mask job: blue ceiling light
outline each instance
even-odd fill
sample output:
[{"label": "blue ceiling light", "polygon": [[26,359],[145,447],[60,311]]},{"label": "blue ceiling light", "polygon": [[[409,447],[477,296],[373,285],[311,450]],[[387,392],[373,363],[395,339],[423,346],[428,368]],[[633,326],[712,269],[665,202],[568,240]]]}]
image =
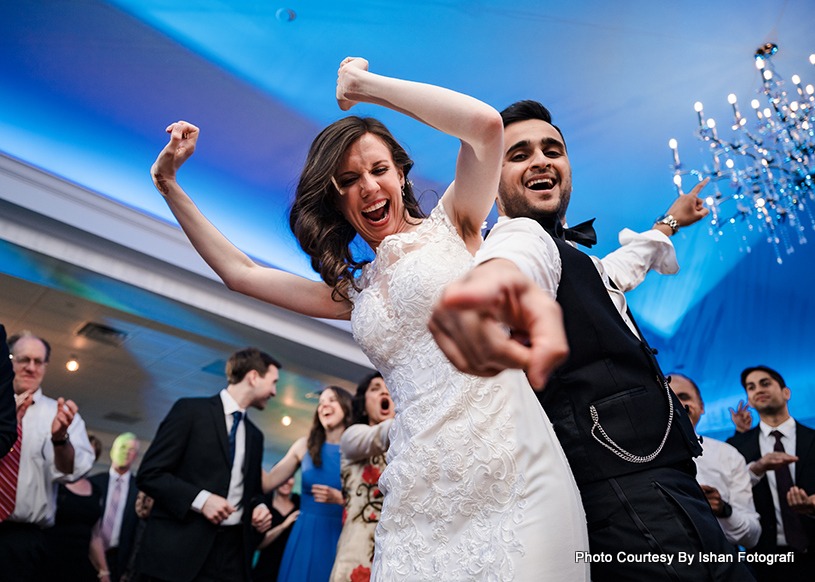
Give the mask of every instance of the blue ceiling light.
[{"label": "blue ceiling light", "polygon": [[276,17],[278,21],[286,23],[292,21],[297,17],[294,11],[290,9],[286,8],[282,8],[276,11]]}]

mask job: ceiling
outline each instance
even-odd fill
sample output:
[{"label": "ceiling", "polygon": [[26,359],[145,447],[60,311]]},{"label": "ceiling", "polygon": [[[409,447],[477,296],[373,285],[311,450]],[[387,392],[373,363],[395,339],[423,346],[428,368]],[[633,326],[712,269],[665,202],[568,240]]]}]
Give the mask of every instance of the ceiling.
[{"label": "ceiling", "polygon": [[[533,98],[546,103],[567,138],[575,189],[569,215],[573,224],[597,215],[598,255],[612,251],[621,228],[647,229],[672,201],[669,138],[677,138],[683,164],[700,169],[705,161],[693,135],[698,123],[692,104],[702,100],[707,116],[723,121],[732,114],[726,98],[732,91],[744,104],[760,86],[751,54],[765,41],[777,42],[776,68],[785,77],[798,73],[806,83],[815,83],[815,70],[807,60],[815,50],[811,27],[815,19],[815,4],[809,0],[678,1],[665,4],[642,0],[517,3],[501,1],[360,2],[223,0],[17,0],[0,5],[0,153],[100,198],[67,214],[20,188],[0,190],[6,211],[26,209],[69,227],[161,259],[161,248],[150,253],[118,237],[125,226],[105,232],[106,217],[88,219],[90,210],[111,201],[172,229],[174,220],[150,182],[149,167],[166,141],[165,126],[182,118],[202,129],[197,151],[179,176],[183,186],[229,238],[259,261],[315,278],[287,227],[288,205],[310,141],[323,126],[343,116],[334,100],[336,69],[346,55],[365,56],[374,72],[443,85],[475,96],[500,109],[518,99]],[[772,245],[737,225],[715,240],[702,223],[674,237],[682,271],[674,277],[653,276],[629,296],[631,306],[666,370],[681,370],[700,384],[707,408],[700,430],[716,434],[731,431],[728,410],[743,395],[737,376],[743,367],[761,362],[779,369],[793,390],[792,411],[800,419],[815,420],[815,383],[806,363],[815,349],[812,286],[815,237],[778,263]],[[89,274],[86,285],[110,289],[120,302],[99,303],[95,294],[77,296],[76,290],[0,264],[0,319],[12,330],[26,326],[55,338],[63,353],[79,349],[75,332],[84,320],[97,319],[129,332],[134,352],[97,347],[98,361],[81,383],[53,365],[48,380],[83,399],[89,426],[114,433],[131,426],[104,418],[115,407],[136,418],[139,437],[150,440],[157,421],[176,397],[215,391],[221,379],[201,370],[244,342],[268,340],[250,321],[235,322],[185,304],[186,320],[151,301],[135,314],[130,304],[139,293]],[[429,209],[454,173],[457,141],[392,112],[368,105],[350,113],[378,116],[389,125],[417,162],[412,174]],[[310,372],[316,353],[304,342],[285,348],[283,339],[271,337],[272,344],[288,354],[299,379],[298,407],[315,386],[332,378],[351,387],[366,368],[359,358],[346,366],[341,357]],[[271,460],[307,427],[284,431],[273,417],[281,398],[263,416]],[[211,280],[194,258],[167,260],[168,264]],[[7,258],[28,252],[0,225]],[[47,253],[34,253],[32,262],[71,271]]]}]

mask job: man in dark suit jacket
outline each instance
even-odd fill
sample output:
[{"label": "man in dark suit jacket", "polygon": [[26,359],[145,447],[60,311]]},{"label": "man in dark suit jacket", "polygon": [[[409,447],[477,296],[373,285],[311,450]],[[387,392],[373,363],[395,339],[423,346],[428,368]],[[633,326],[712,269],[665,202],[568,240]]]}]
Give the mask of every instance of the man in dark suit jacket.
[{"label": "man in dark suit jacket", "polygon": [[212,398],[186,398],[178,401],[161,424],[154,440],[143,459],[137,479],[138,488],[155,499],[139,554],[140,572],[156,580],[187,582],[193,580],[225,580],[242,582],[250,580],[251,560],[260,538],[254,530],[264,531],[271,526],[271,514],[262,502],[261,467],[263,437],[261,431],[243,415],[250,405],[262,410],[275,392],[280,364],[270,356],[251,347],[231,355],[225,370],[230,385]]},{"label": "man in dark suit jacket", "polygon": [[101,521],[94,529],[91,545],[91,560],[98,571],[100,582],[118,582],[129,562],[134,546],[138,522],[135,506],[138,491],[135,478],[130,470],[139,452],[139,442],[135,434],[129,432],[119,435],[114,441],[110,453],[112,463],[109,472],[98,474],[88,479],[102,491],[104,511]]},{"label": "man in dark suit jacket", "polygon": [[[815,518],[811,515],[788,514],[784,506],[789,506],[789,495],[781,495],[780,486],[784,479],[782,472],[790,473],[794,486],[806,493],[815,493],[815,431],[797,422],[790,416],[787,403],[792,394],[779,372],[764,366],[746,368],[740,376],[747,395],[749,404],[759,413],[760,423],[746,432],[736,434],[728,440],[746,459],[752,482],[755,505],[761,519],[762,533],[753,551],[761,554],[794,552],[794,563],[754,564],[758,581],[811,581],[815,564]],[[780,451],[775,441],[780,442],[784,450]],[[799,511],[805,512],[807,507],[798,507]]]},{"label": "man in dark suit jacket", "polygon": [[14,373],[6,340],[6,332],[4,326],[0,324],[0,458],[6,455],[12,447],[17,438],[17,423],[15,397],[13,387]]}]

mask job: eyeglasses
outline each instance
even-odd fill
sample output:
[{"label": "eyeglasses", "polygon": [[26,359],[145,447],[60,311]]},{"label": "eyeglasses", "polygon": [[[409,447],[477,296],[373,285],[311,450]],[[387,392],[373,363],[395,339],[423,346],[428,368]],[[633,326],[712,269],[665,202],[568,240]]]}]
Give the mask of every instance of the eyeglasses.
[{"label": "eyeglasses", "polygon": [[33,359],[28,357],[21,357],[17,358],[12,355],[11,358],[14,362],[24,367],[25,367],[32,363],[37,367],[43,367],[47,362],[43,360],[37,358]]}]

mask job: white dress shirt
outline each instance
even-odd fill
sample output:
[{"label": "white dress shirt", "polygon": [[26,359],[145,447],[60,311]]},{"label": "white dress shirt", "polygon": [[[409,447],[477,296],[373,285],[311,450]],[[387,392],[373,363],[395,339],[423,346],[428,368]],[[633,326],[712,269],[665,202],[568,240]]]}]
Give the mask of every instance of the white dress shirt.
[{"label": "white dress shirt", "polygon": [[760,517],[755,508],[752,492],[751,479],[743,457],[736,448],[726,443],[705,436],[701,443],[704,454],[694,459],[697,469],[696,478],[700,485],[707,485],[717,489],[723,501],[731,505],[732,511],[731,517],[717,517],[728,541],[732,544],[742,546],[747,549],[754,547],[761,534]]},{"label": "white dress shirt", "polygon": [[22,443],[15,508],[8,520],[23,523],[32,523],[44,528],[54,526],[58,483],[67,483],[77,481],[91,470],[95,456],[94,451],[88,439],[85,424],[80,415],[76,414],[67,431],[74,450],[73,472],[67,475],[56,468],[54,460],[54,446],[51,440],[51,427],[57,411],[57,401],[44,395],[39,387],[34,394],[32,403],[27,410],[22,421]]},{"label": "white dress shirt", "polygon": [[109,471],[109,480],[104,512],[103,514],[102,523],[105,523],[105,519],[111,510],[111,506],[113,494],[117,479],[121,481],[119,501],[114,519],[109,548],[119,547],[120,537],[124,511],[127,503],[127,498],[129,491],[131,473],[129,470],[120,475],[112,466]]},{"label": "white dress shirt", "polygon": [[[786,453],[794,456],[796,452],[796,424],[794,419],[791,417],[777,427],[772,427],[762,421],[759,424],[759,446],[761,457],[774,451],[775,437],[770,436],[770,432],[777,430],[782,433],[782,441]],[[774,504],[777,529],[777,546],[788,546],[785,536],[778,496],[775,470],[765,472]],[[749,472],[752,485],[757,484],[761,478],[755,475],[750,468]],[[795,463],[788,465],[793,482],[795,482]]]},{"label": "white dress shirt", "polygon": [[[673,274],[678,272],[675,250],[669,238],[656,228],[639,234],[625,228],[619,235],[619,241],[622,246],[602,259],[590,256],[617,310],[633,333],[639,337],[634,324],[627,315],[627,304],[624,293],[634,288],[642,282],[649,271],[653,269],[662,274]],[[532,279],[554,299],[557,295],[562,269],[560,255],[553,239],[538,222],[525,217],[511,218],[501,216],[475,256],[475,265],[497,258],[509,259],[516,264],[523,273]],[[616,289],[610,284],[610,279],[614,281]]]},{"label": "white dress shirt", "polygon": [[[227,435],[230,432],[234,421],[233,412],[240,411],[243,415],[235,436],[235,452],[230,479],[227,500],[236,510],[226,519],[222,521],[220,525],[237,525],[241,523],[243,512],[242,502],[244,487],[244,478],[243,469],[246,445],[246,439],[245,418],[246,410],[241,408],[227,390],[223,389],[220,393],[225,415]],[[212,493],[202,489],[194,500],[192,506],[194,510],[200,513],[205,503]]]}]

